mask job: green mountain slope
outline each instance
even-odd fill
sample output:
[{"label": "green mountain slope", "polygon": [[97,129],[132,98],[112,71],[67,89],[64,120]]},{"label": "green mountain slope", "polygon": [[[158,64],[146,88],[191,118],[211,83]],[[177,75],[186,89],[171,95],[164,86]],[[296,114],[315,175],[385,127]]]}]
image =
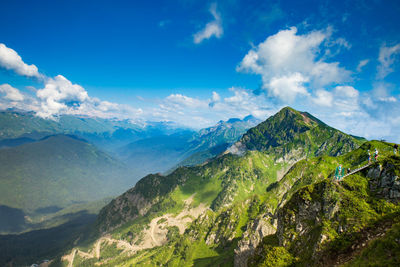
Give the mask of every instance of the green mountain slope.
[{"label": "green mountain slope", "polygon": [[299,112],[291,108],[286,107],[256,127],[249,130],[236,145],[240,149],[244,149],[264,151],[267,153],[272,153],[279,157],[293,157],[297,158],[295,154],[300,154],[304,157],[312,156],[316,156],[324,154],[335,156],[348,152],[352,150],[365,141],[343,133],[327,125],[306,112]]},{"label": "green mountain slope", "polygon": [[74,136],[62,135],[47,136],[39,141],[25,144],[15,147],[0,149],[0,204],[9,208],[20,209],[26,214],[45,213],[52,212],[75,203],[97,200],[120,193],[126,188],[133,185],[136,180],[124,165],[85,141]]},{"label": "green mountain slope", "polygon": [[[400,170],[400,157],[391,156],[393,146],[379,142],[368,142],[358,149],[341,157],[324,157],[317,166],[312,162],[300,162],[301,166],[297,166],[286,176],[299,177],[291,189],[292,193],[287,195],[276,209],[275,215],[269,219],[276,221],[277,231],[271,235],[264,236],[262,241],[248,261],[249,266],[286,266],[292,264],[299,266],[340,266],[352,260],[354,264],[362,262],[366,263],[365,256],[356,255],[368,255],[370,248],[366,248],[386,241],[389,229],[396,226],[400,219],[400,187],[397,181]],[[346,163],[348,167],[354,168],[367,163],[367,149],[378,147],[381,154],[381,160],[358,173],[348,176],[339,184],[332,179],[333,171],[328,177],[322,176],[310,175],[309,171],[323,173],[324,170],[328,170],[340,163]],[[396,266],[400,259],[393,253],[394,258],[389,259],[385,258],[385,253],[389,253],[393,249],[389,247],[380,249],[380,254],[376,254],[374,261],[380,266]],[[362,264],[357,266],[371,266]]]},{"label": "green mountain slope", "polygon": [[[293,241],[285,243],[285,238],[291,233],[302,232],[288,224],[282,223],[286,217],[299,211],[290,205],[301,204],[299,197],[309,198],[303,191],[310,187],[319,201],[324,198],[323,194],[333,194],[338,186],[331,181],[336,166],[340,163],[353,169],[366,162],[366,148],[378,147],[386,159],[391,150],[390,146],[377,142],[367,143],[358,149],[361,140],[340,132],[324,124],[308,114],[285,108],[262,124],[249,130],[235,147],[241,149],[239,155],[229,153],[221,156],[201,166],[179,168],[168,176],[150,175],[139,181],[136,186],[114,200],[100,212],[90,240],[97,240],[84,242],[74,251],[74,265],[92,265],[99,262],[107,266],[130,266],[134,265],[147,266],[234,266],[246,266],[249,259],[255,264],[263,264],[265,257],[269,259],[274,256],[276,262],[284,262],[313,263],[313,240],[304,253],[296,247],[292,249],[290,244],[299,244]],[[273,248],[277,252],[270,257],[259,247],[263,245]],[[254,134],[263,145],[250,146]],[[310,214],[306,222],[314,220],[314,216],[323,213],[318,211]],[[341,140],[340,144],[335,148],[335,140]],[[289,133],[285,136],[281,136],[285,132]],[[388,213],[394,213],[392,208]],[[68,262],[66,256],[63,262]],[[317,207],[324,207],[321,203]],[[317,230],[310,230],[310,234]],[[99,251],[93,248],[100,247]]]}]

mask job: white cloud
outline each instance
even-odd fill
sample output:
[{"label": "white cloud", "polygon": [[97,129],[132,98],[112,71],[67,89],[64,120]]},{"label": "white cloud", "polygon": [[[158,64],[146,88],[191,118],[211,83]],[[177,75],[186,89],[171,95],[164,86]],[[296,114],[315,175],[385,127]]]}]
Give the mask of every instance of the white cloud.
[{"label": "white cloud", "polygon": [[25,63],[23,61],[16,51],[10,48],[6,47],[6,45],[2,43],[0,43],[0,66],[9,70],[14,70],[17,74],[26,76],[30,77],[34,77],[41,78],[42,76],[43,75],[39,74],[38,69],[35,65],[28,65]]},{"label": "white cloud", "polygon": [[332,105],[333,100],[333,96],[331,92],[321,89],[316,91],[316,97],[312,99],[315,104],[322,106],[331,107]]},{"label": "white cloud", "polygon": [[[324,61],[323,44],[329,40],[329,47],[335,45],[344,46],[348,45],[343,38],[338,42],[330,41],[332,29],[328,29],[324,31],[313,31],[303,35],[298,35],[296,26],[289,29],[280,31],[276,34],[268,37],[265,41],[249,51],[238,66],[237,71],[253,73],[261,75],[263,83],[263,88],[282,100],[289,101],[293,101],[297,94],[306,94],[304,83],[308,82],[310,89],[323,87],[332,84],[341,83],[350,80],[350,72],[344,68],[340,67],[338,62],[328,62]],[[296,86],[288,86],[288,82],[285,82],[287,88],[281,90],[274,85],[283,77],[292,77],[291,84]],[[295,90],[286,90],[290,88]],[[289,96],[291,92],[293,95]]]},{"label": "white cloud", "polygon": [[348,98],[358,98],[359,94],[359,91],[354,88],[355,87],[349,86],[337,86],[334,91],[337,95],[342,96]]},{"label": "white cloud", "polygon": [[219,94],[214,91],[213,93],[212,91],[212,101],[215,102],[221,101],[219,100],[221,99]]},{"label": "white cloud", "polygon": [[378,60],[380,64],[377,68],[377,79],[381,79],[385,78],[388,74],[392,73],[394,70],[392,67],[395,61],[395,57],[400,51],[400,44],[398,44],[391,47],[388,47],[384,45],[380,48]]},{"label": "white cloud", "polygon": [[356,72],[361,72],[364,66],[365,66],[369,63],[369,59],[363,59],[365,60],[361,60],[358,65],[356,69],[358,71]]},{"label": "white cloud", "polygon": [[39,99],[42,100],[41,105],[41,111],[36,115],[43,117],[50,117],[64,111],[65,112],[69,107],[78,106],[83,102],[89,98],[87,93],[84,88],[77,84],[73,84],[62,75],[58,75],[53,78],[48,78],[43,89],[38,90],[36,94]]},{"label": "white cloud", "polygon": [[140,109],[136,109],[128,105],[123,105],[106,101],[102,101],[97,98],[90,97],[85,89],[79,85],[71,82],[62,75],[59,75],[53,78],[48,78],[45,83],[45,87],[41,89],[37,90],[36,94],[39,101],[36,113],[39,117],[50,118],[63,114],[84,115],[106,118],[117,117],[121,119],[136,119],[143,111]]},{"label": "white cloud", "polygon": [[21,94],[19,90],[15,88],[8,84],[3,84],[1,85],[0,86],[0,93],[1,93],[5,94],[4,98],[9,100],[12,101],[22,101],[24,100],[24,96]]},{"label": "white cloud", "polygon": [[308,90],[302,85],[306,82],[308,82],[308,78],[304,77],[301,73],[294,73],[289,76],[273,77],[271,78],[269,83],[266,87],[268,88],[270,93],[274,96],[278,97],[283,100],[287,102],[292,103],[298,94],[304,95],[308,95]]},{"label": "white cloud", "polygon": [[221,37],[223,33],[222,22],[220,14],[217,12],[217,8],[216,3],[213,3],[210,8],[210,10],[209,10],[212,15],[214,19],[214,20],[206,24],[204,28],[198,32],[194,34],[193,39],[194,43],[198,44],[202,42],[203,40],[211,38],[213,36],[217,37],[215,38],[219,38]]},{"label": "white cloud", "polygon": [[203,108],[208,106],[208,102],[206,101],[201,100],[185,96],[181,94],[172,94],[166,98],[167,103],[172,107],[170,108],[177,108],[179,109],[187,107],[190,108]]},{"label": "white cloud", "polygon": [[263,96],[255,96],[251,90],[233,87],[229,89],[232,95],[222,98],[217,92],[213,92],[209,99],[202,99],[194,98],[180,94],[173,94],[163,99],[156,108],[143,111],[143,116],[155,120],[167,120],[176,121],[188,126],[195,128],[209,127],[220,120],[226,120],[233,117],[242,118],[250,114],[256,117],[264,119],[272,114],[271,107]]}]

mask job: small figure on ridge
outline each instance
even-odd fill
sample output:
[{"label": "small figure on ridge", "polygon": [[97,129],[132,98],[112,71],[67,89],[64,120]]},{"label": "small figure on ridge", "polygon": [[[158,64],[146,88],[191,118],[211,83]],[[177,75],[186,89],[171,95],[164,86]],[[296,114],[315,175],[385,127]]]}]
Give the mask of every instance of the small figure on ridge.
[{"label": "small figure on ridge", "polygon": [[377,148],[375,148],[374,157],[374,158],[375,163],[378,159],[378,152]]}]

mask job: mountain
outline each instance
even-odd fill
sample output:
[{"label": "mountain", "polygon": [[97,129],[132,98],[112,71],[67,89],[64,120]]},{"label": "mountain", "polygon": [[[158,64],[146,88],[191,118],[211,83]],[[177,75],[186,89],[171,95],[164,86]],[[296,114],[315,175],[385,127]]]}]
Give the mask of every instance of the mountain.
[{"label": "mountain", "polygon": [[72,134],[83,138],[103,149],[110,151],[134,141],[141,139],[164,134],[171,134],[185,130],[185,129],[173,123],[167,122],[157,122],[135,123],[128,120],[106,119],[94,117],[90,117],[67,115],[61,115],[53,119],[45,119],[37,116],[32,112],[16,110],[8,110],[4,111],[0,111],[0,141],[7,139],[10,143],[14,139],[27,138],[37,140],[52,134]]},{"label": "mountain", "polygon": [[247,116],[242,120],[233,118],[225,122],[221,121],[215,126],[201,130],[197,133],[171,122],[152,122],[134,123],[127,120],[104,119],[100,118],[68,115],[61,115],[53,119],[45,119],[38,117],[32,112],[28,112],[17,110],[0,111],[0,147],[11,147],[38,140],[48,135],[61,134],[71,134],[84,139],[127,163],[135,174],[141,176],[151,172],[163,172],[174,169],[179,166],[199,164],[223,152],[227,146],[238,140],[241,135],[248,129],[256,125],[259,121],[252,116]]},{"label": "mountain", "polygon": [[327,125],[306,112],[299,112],[287,106],[274,115],[256,127],[250,129],[232,149],[232,151],[253,150],[265,151],[267,153],[274,153],[276,156],[297,159],[297,155],[302,155],[303,157],[327,154],[333,156],[337,156],[341,154],[352,150],[362,143],[365,139],[356,138],[341,132]]},{"label": "mountain", "polygon": [[191,131],[185,131],[169,135],[160,135],[135,141],[121,148],[117,152],[119,158],[133,168],[135,173],[139,173],[143,176],[149,173],[164,172],[182,160],[188,148],[188,144],[194,133]]},{"label": "mountain", "polygon": [[[45,137],[37,141],[22,144],[18,146],[0,149],[0,204],[4,214],[15,214],[14,217],[18,215],[21,227],[15,227],[17,231],[24,230],[25,226],[32,226],[46,214],[53,213],[68,206],[73,204],[97,200],[118,194],[136,183],[137,177],[133,176],[125,165],[85,141],[75,136],[59,134]],[[2,216],[0,220],[3,227],[0,231],[7,230]]]},{"label": "mountain", "polygon": [[144,175],[148,173],[164,172],[171,169],[181,166],[191,166],[202,163],[207,160],[216,156],[225,151],[228,146],[235,142],[250,128],[256,125],[259,121],[255,118],[251,116],[247,116],[242,120],[234,118],[227,121],[221,121],[213,127],[206,128],[196,132],[185,130],[168,135],[164,134],[138,140],[120,148],[117,152],[121,159],[131,166],[137,166],[135,171],[140,172]]},{"label": "mountain", "polygon": [[[68,251],[59,261],[63,263],[90,265],[100,263],[110,266],[215,266],[331,266],[348,262],[364,265],[371,261],[388,266],[397,266],[399,246],[395,240],[399,237],[400,219],[400,185],[398,178],[400,171],[400,158],[392,155],[393,144],[375,141],[367,142],[343,133],[330,127],[308,114],[285,108],[261,124],[249,130],[235,146],[242,148],[241,153],[225,153],[201,166],[179,168],[167,176],[158,174],[145,176],[134,187],[115,199],[101,210],[88,240]],[[362,170],[345,178],[339,184],[334,178],[335,168],[340,164],[353,170],[365,165]],[[376,148],[380,151],[379,162],[368,165],[367,151]],[[342,140],[336,147],[333,140]]]}]

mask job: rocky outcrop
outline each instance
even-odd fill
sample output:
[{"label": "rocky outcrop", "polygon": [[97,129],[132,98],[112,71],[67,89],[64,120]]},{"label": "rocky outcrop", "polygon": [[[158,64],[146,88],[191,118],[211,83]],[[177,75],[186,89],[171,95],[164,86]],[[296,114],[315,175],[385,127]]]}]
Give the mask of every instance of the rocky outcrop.
[{"label": "rocky outcrop", "polygon": [[370,178],[370,189],[386,199],[396,202],[400,202],[400,178],[395,171],[396,167],[394,163],[390,161],[386,161],[380,165],[376,165],[369,169],[367,173],[367,177]]},{"label": "rocky outcrop", "polygon": [[324,220],[331,220],[335,215],[339,208],[339,199],[336,194],[338,190],[337,186],[327,179],[322,182],[309,186],[304,187],[294,194],[290,200],[286,203],[284,207],[278,210],[277,215],[278,225],[276,234],[279,241],[279,245],[285,247],[289,248],[298,254],[305,253],[312,255],[319,249],[319,245],[327,238],[320,234]]},{"label": "rocky outcrop", "polygon": [[242,238],[239,242],[237,247],[234,251],[235,254],[234,259],[234,266],[241,267],[247,267],[247,263],[248,259],[254,252],[257,247],[262,241],[265,236],[275,234],[276,229],[271,223],[271,219],[269,215],[264,216],[266,217],[257,218],[248,225],[247,230],[243,234]]}]

